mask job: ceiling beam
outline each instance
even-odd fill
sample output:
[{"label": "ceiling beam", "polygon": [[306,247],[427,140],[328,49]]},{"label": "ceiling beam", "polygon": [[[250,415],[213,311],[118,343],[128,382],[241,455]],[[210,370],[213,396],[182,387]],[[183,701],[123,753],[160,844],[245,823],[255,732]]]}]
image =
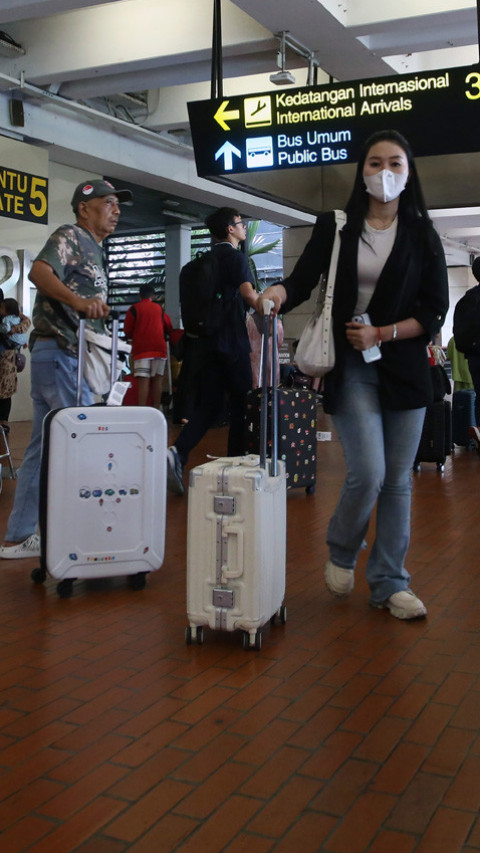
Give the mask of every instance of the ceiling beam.
[{"label": "ceiling beam", "polygon": [[[193,150],[168,138],[72,102],[63,104],[60,98],[38,92],[37,100],[29,100],[24,103],[25,139],[34,139],[40,144],[48,148],[50,158],[58,163],[96,173],[110,175],[173,195],[184,197],[187,191],[188,198],[219,208],[229,199],[242,209],[243,214],[259,219],[264,218],[282,225],[313,224],[314,218],[309,213],[295,209],[290,203],[255,196],[246,191],[235,189],[198,177],[195,167]],[[0,92],[0,133],[4,116],[8,114],[8,96]]]},{"label": "ceiling beam", "polygon": [[[3,25],[7,24],[13,21],[24,20],[30,18],[40,18],[49,16],[58,12],[65,12],[71,10],[84,8],[103,4],[106,0],[0,0],[0,19]],[[121,0],[109,0],[112,4]]]},{"label": "ceiling beam", "polygon": [[455,12],[434,13],[427,15],[418,15],[407,20],[402,18],[348,27],[348,32],[360,39],[367,48],[382,56],[393,55],[475,44],[476,8],[466,8]]},{"label": "ceiling beam", "polygon": [[[129,0],[118,3],[107,3],[99,6],[53,15],[49,19],[23,21],[9,27],[9,34],[25,49],[26,54],[18,60],[8,60],[3,71],[18,76],[22,71],[27,81],[39,86],[62,85],[71,81],[124,75],[119,87],[129,74],[156,69],[173,69],[179,75],[184,73],[184,67],[194,69],[197,62],[202,66],[202,78],[210,72],[212,12],[212,0]],[[271,32],[229,3],[228,14],[223,14],[223,40],[225,57],[236,55],[240,62],[248,60],[248,55],[266,51],[271,54],[274,43]]]}]

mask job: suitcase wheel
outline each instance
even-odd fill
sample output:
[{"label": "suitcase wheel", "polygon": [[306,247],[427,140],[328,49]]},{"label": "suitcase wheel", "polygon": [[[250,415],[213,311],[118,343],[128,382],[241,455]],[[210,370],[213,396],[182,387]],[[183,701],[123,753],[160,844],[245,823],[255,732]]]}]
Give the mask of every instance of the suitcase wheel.
[{"label": "suitcase wheel", "polygon": [[191,645],[195,640],[198,645],[202,645],[204,641],[204,626],[187,626],[185,633],[185,641],[187,645]]},{"label": "suitcase wheel", "polygon": [[40,567],[39,567],[32,570],[31,575],[31,580],[36,584],[41,584],[45,582],[46,576],[46,570]]},{"label": "suitcase wheel", "polygon": [[287,616],[287,609],[285,605],[282,605],[276,613],[274,613],[270,620],[271,625],[275,625],[277,617],[279,618],[281,624],[284,625],[286,624]]},{"label": "suitcase wheel", "polygon": [[72,596],[73,590],[73,579],[64,579],[58,583],[56,589],[57,593],[60,598],[68,598]]},{"label": "suitcase wheel", "polygon": [[242,640],[243,648],[246,650],[253,650],[260,651],[262,643],[262,637],[261,632],[257,630],[257,631],[252,634],[248,631],[244,631]]},{"label": "suitcase wheel", "polygon": [[130,589],[135,590],[144,590],[146,583],[146,572],[141,572],[128,576],[128,585]]}]

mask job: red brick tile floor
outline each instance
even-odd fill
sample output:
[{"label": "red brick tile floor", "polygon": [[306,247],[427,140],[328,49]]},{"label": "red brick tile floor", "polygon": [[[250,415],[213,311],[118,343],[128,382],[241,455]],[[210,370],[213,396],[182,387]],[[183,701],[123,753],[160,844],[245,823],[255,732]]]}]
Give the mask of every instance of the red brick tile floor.
[{"label": "red brick tile floor", "polygon": [[[0,850],[4,853],[164,853],[300,851],[304,853],[451,853],[480,851],[480,589],[478,488],[480,455],[457,449],[442,475],[430,464],[414,475],[412,541],[408,561],[414,588],[428,605],[428,619],[406,624],[369,607],[361,554],[355,591],[348,600],[334,600],[324,588],[325,529],[342,481],[343,467],[338,440],[318,443],[318,486],[313,496],[297,490],[288,496],[287,624],[265,627],[261,651],[244,651],[238,635],[207,632],[203,646],[184,644],[187,498],[168,497],[167,548],[163,568],[149,576],[145,590],[133,592],[122,579],[76,583],[70,600],[57,597],[54,580],[35,586],[29,577],[38,560],[0,562]],[[211,430],[192,456],[192,463],[204,462],[206,452],[225,453],[225,429]],[[20,463],[30,424],[12,424],[11,443],[16,464]],[[5,478],[0,501],[2,533],[14,495],[15,481]],[[323,416],[320,429],[331,428]]]}]

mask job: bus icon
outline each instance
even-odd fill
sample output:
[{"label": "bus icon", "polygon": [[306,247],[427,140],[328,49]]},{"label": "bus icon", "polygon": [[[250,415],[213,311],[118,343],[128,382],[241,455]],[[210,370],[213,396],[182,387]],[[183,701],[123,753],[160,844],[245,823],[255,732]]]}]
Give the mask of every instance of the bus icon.
[{"label": "bus icon", "polygon": [[270,167],[274,165],[273,144],[273,139],[270,135],[265,137],[249,138],[246,139],[246,163],[248,169]]}]

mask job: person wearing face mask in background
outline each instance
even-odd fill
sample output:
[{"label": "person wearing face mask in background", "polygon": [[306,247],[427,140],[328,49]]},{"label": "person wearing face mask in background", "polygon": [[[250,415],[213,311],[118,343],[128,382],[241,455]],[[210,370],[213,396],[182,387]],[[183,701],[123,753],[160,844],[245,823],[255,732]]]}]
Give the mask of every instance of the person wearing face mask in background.
[{"label": "person wearing face mask in background", "polygon": [[[422,430],[426,405],[433,399],[426,344],[438,334],[448,309],[448,285],[446,265],[441,242],[428,216],[410,146],[398,132],[391,130],[377,132],[367,142],[357,168],[354,186],[346,207],[347,221],[342,231],[332,314],[337,364],[324,381],[324,410],[331,414],[344,451],[347,473],[327,534],[329,557],[325,567],[325,582],[331,593],[344,597],[353,591],[355,566],[376,503],[376,529],[366,568],[371,604],[402,620],[426,616],[425,604],[410,590],[410,576],[404,564],[409,545],[410,529],[411,473]],[[283,314],[306,300],[329,264],[335,230],[334,213],[321,213],[309,241],[290,276],[263,292]],[[363,354],[373,346],[379,346],[381,359],[367,362]],[[352,320],[359,314],[369,314],[371,326]]]}]

